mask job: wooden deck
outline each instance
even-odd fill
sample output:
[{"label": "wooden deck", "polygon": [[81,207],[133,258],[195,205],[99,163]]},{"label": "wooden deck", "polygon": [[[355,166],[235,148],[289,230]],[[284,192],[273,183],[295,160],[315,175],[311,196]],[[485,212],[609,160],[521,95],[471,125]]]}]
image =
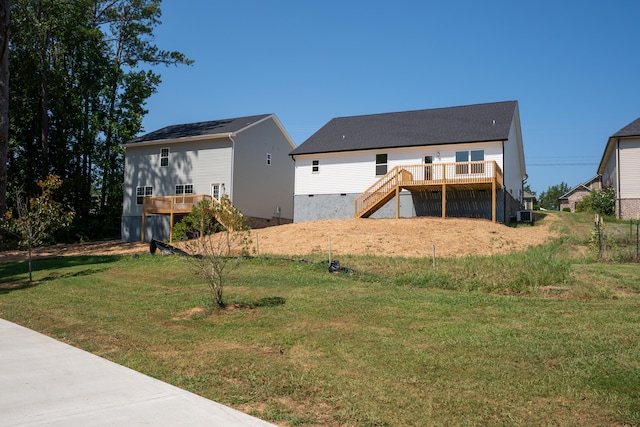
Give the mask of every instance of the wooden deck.
[{"label": "wooden deck", "polygon": [[495,161],[478,161],[474,162],[443,163],[439,164],[420,164],[396,166],[369,188],[356,198],[354,205],[354,218],[364,218],[368,217],[396,196],[396,217],[399,217],[399,192],[403,189],[415,192],[437,189],[442,189],[442,217],[446,218],[446,189],[492,189],[492,221],[496,222],[496,190],[503,187],[503,180],[502,171]]},{"label": "wooden deck", "polygon": [[210,200],[212,205],[219,202],[211,196],[204,194],[186,194],[184,195],[162,196],[150,196],[144,197],[143,204],[142,224],[141,237],[141,241],[144,242],[145,238],[146,216],[153,214],[170,215],[170,241],[172,241],[174,220],[174,215],[185,215],[190,213],[194,207],[204,200]]}]

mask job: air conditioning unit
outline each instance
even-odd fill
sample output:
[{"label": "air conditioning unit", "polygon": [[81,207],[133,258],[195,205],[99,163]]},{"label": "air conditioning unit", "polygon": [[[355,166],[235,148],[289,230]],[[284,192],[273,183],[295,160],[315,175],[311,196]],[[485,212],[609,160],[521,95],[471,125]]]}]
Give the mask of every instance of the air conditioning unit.
[{"label": "air conditioning unit", "polygon": [[517,222],[533,223],[533,212],[530,210],[520,210],[522,211],[517,211]]}]

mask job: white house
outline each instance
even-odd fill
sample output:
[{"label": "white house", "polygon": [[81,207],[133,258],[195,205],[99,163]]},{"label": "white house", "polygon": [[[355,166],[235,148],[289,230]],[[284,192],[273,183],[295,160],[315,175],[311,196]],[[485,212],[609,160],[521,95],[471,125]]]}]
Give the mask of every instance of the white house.
[{"label": "white house", "polygon": [[615,209],[617,218],[628,219],[640,219],[640,117],[614,134],[608,139],[598,170],[598,174],[602,175],[602,184],[603,188],[613,187],[616,191],[616,202]]},{"label": "white house", "polygon": [[476,217],[508,222],[515,217],[523,202],[523,183],[526,173],[518,105],[517,100],[474,105],[349,117],[334,118],[291,153],[295,163],[294,221],[298,222],[332,218],[421,216]]},{"label": "white house", "polygon": [[169,126],[136,138],[123,145],[125,152],[125,166],[123,208],[121,235],[123,241],[156,240],[170,240],[173,225],[183,215],[189,212],[192,206],[204,198],[219,199],[223,195],[228,195],[233,205],[240,210],[253,228],[292,221],[293,215],[293,195],[294,163],[289,155],[295,145],[275,114],[253,116]]}]

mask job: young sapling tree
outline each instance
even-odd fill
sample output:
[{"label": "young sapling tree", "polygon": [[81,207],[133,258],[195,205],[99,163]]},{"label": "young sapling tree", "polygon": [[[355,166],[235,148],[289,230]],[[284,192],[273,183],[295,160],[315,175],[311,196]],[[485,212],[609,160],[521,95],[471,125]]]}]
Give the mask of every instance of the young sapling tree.
[{"label": "young sapling tree", "polygon": [[67,210],[62,203],[54,201],[54,192],[62,186],[62,181],[57,175],[48,175],[46,179],[36,182],[42,191],[39,197],[27,199],[20,189],[16,191],[14,210],[18,217],[14,217],[11,210],[7,210],[2,221],[2,226],[5,230],[19,238],[19,246],[28,250],[29,282],[32,282],[32,249],[47,243],[55,231],[70,226],[75,214],[72,210]]},{"label": "young sapling tree", "polygon": [[213,203],[207,199],[199,203],[174,229],[174,238],[182,243],[183,249],[191,255],[185,259],[191,266],[195,274],[203,278],[209,286],[212,302],[219,308],[224,308],[226,304],[223,297],[223,288],[225,279],[230,272],[238,266],[243,256],[248,254],[250,242],[250,230],[242,213],[231,204],[228,196],[222,196],[220,200]]}]

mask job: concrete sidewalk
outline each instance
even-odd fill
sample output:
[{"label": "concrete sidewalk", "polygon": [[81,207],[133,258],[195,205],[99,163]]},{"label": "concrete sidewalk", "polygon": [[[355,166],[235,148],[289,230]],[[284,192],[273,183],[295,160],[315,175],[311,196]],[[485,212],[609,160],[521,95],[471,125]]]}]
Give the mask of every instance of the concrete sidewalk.
[{"label": "concrete sidewalk", "polygon": [[0,426],[136,426],[140,425],[157,426],[192,426],[263,427],[274,425],[147,376],[13,323],[0,319]]}]

